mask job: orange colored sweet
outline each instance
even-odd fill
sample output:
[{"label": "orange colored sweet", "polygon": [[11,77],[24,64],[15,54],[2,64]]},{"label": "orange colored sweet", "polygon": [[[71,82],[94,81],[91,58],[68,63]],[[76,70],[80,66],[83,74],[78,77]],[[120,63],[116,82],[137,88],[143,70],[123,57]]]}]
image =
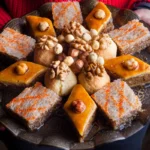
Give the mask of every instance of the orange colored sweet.
[{"label": "orange colored sweet", "polygon": [[[34,36],[35,38],[42,37],[44,35],[49,35],[56,36],[56,34],[51,20],[47,18],[35,16],[26,16],[26,19],[28,24],[30,28],[30,31],[33,37]],[[38,27],[40,22],[46,22],[50,25],[49,26],[48,30],[44,31],[44,32],[39,30],[39,29]]]},{"label": "orange colored sweet", "polygon": [[[150,68],[149,64],[148,64],[137,58],[131,55],[123,55],[112,59],[106,60],[105,63],[104,67],[113,74],[113,73],[117,75],[119,77],[126,80],[127,79],[128,79],[135,76],[144,74],[146,73],[150,73]],[[131,59],[133,58],[137,61],[139,66],[138,69],[134,70],[129,70],[123,66],[123,62],[125,62],[127,60]]]},{"label": "orange colored sweet", "polygon": [[[18,61],[7,68],[0,72],[0,83],[8,85],[18,85],[16,86],[24,85],[28,85],[33,82],[33,80],[37,78],[37,77],[45,72],[46,72],[47,68],[47,67],[30,62],[24,61]],[[26,73],[22,75],[17,74],[17,72],[15,70],[18,65],[18,64],[22,63],[23,63],[27,65],[28,67],[28,69]]]},{"label": "orange colored sweet", "polygon": [[[90,121],[91,118],[95,112],[95,111],[97,107],[93,100],[92,99],[83,87],[82,85],[78,84],[77,84],[73,89],[67,101],[64,106],[64,109],[72,121],[80,136],[83,136],[87,126],[86,126]],[[84,103],[86,108],[84,112],[80,113],[77,113],[72,110],[71,105],[72,107],[72,102],[76,100],[80,100]]]},{"label": "orange colored sweet", "polygon": [[[89,28],[90,29],[94,29],[98,31],[99,32],[105,27],[111,17],[111,13],[105,4],[101,2],[99,2],[95,7],[86,18],[85,20]],[[105,18],[101,19],[97,19],[94,17],[94,13],[95,14],[98,9],[99,11],[99,9],[103,10],[105,13]]]}]

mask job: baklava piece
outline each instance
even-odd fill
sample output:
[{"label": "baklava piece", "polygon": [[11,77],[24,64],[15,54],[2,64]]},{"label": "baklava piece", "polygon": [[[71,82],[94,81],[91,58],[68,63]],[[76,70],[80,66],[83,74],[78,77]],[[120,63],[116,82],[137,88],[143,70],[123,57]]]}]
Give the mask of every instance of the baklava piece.
[{"label": "baklava piece", "polygon": [[30,87],[25,89],[16,97],[9,102],[6,106],[6,107],[11,114],[18,119],[24,123],[30,130],[34,130],[39,129],[50,115],[51,113],[58,103],[60,103],[61,99],[57,94],[43,86],[42,85],[41,83],[37,83],[32,87]]},{"label": "baklava piece", "polygon": [[53,1],[52,6],[52,11],[54,23],[54,26],[58,29],[62,29],[72,21],[78,22],[81,23],[83,22],[83,19],[81,11],[79,2],[58,2],[54,3]]},{"label": "baklava piece", "polygon": [[147,83],[150,83],[150,65],[135,57],[130,55],[121,55],[123,56],[116,57],[116,58],[105,61],[105,65],[104,65],[106,69],[110,75],[111,76],[115,78],[120,78],[128,83],[131,87],[141,85],[143,85]]},{"label": "baklava piece", "polygon": [[38,79],[42,76],[43,76],[47,69],[46,67],[30,62],[24,61],[18,61],[7,68],[1,71],[0,74],[0,84],[7,86],[22,87],[22,86],[24,87],[28,86],[32,84]]},{"label": "baklava piece", "polygon": [[[5,28],[1,34],[0,35],[0,54],[4,60],[4,56],[5,56],[11,59],[16,61],[17,60],[26,59],[28,55],[32,53],[35,46],[35,40],[32,38],[26,35],[24,35],[10,28]],[[8,59],[7,59],[5,63],[7,63]]]},{"label": "baklava piece", "polygon": [[104,115],[108,120],[108,121],[113,128],[116,129],[120,129],[124,126],[130,124],[130,123],[141,110],[141,106],[142,106],[141,102],[138,97],[134,94],[133,90],[128,86],[126,82],[119,80],[117,80],[113,82],[109,84],[108,84],[92,95],[93,100],[94,99],[98,106],[100,110],[101,111],[102,111]]},{"label": "baklava piece", "polygon": [[118,29],[116,29],[110,32],[109,35],[114,41],[117,45],[118,46],[120,55],[131,54],[136,53],[134,52],[139,52],[149,46],[150,46],[150,33],[148,29],[143,25],[144,24],[138,21],[140,20],[133,20],[131,21],[130,21],[126,24]]},{"label": "baklava piece", "polygon": [[27,24],[28,24],[31,35],[36,38],[41,37],[44,35],[47,35],[56,36],[56,34],[51,20],[47,18],[36,16],[26,16]]},{"label": "baklava piece", "polygon": [[112,22],[112,17],[111,13],[105,4],[101,2],[99,2],[86,18],[85,20],[89,29],[93,29],[97,30],[100,34],[100,32],[106,32],[110,31],[114,29],[113,20]]},{"label": "baklava piece", "polygon": [[92,123],[94,120],[97,107],[93,100],[92,99],[88,94],[84,88],[79,84],[77,84],[73,89],[67,101],[64,106],[64,109],[67,114],[68,115],[76,130],[77,131],[80,142],[83,142],[85,137],[86,137],[90,130],[92,126]]}]

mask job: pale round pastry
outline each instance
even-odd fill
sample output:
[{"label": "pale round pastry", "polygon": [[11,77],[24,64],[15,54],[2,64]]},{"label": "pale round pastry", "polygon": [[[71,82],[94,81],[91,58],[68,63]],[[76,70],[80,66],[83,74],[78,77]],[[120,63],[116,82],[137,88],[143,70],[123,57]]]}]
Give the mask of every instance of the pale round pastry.
[{"label": "pale round pastry", "polygon": [[39,49],[35,49],[34,52],[34,62],[45,66],[49,66],[51,62],[55,59],[55,54],[53,49],[47,50]]},{"label": "pale round pastry", "polygon": [[102,77],[98,76],[93,76],[90,80],[84,72],[83,72],[79,74],[78,79],[79,83],[84,87],[89,94],[93,94],[94,93],[104,86],[108,83],[110,82],[110,78],[108,74],[106,72],[105,70]]},{"label": "pale round pastry", "polygon": [[117,46],[116,45],[110,37],[106,36],[104,36],[100,41],[100,46],[99,50],[95,50],[95,52],[97,55],[102,57],[106,60],[114,58],[117,56]]},{"label": "pale round pastry", "polygon": [[44,82],[46,87],[50,89],[56,93],[61,96],[65,96],[69,94],[74,86],[77,84],[77,80],[76,75],[72,72],[70,68],[69,67],[69,72],[65,80],[63,81],[59,79],[56,78],[50,79],[50,71],[48,70],[45,75]]}]

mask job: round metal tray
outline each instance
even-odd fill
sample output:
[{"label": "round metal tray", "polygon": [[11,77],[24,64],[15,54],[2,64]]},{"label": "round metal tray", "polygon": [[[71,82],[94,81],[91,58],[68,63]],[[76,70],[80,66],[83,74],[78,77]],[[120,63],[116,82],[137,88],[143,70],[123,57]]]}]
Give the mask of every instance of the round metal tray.
[{"label": "round metal tray", "polygon": [[[63,110],[61,108],[55,111],[54,113],[43,126],[38,131],[32,132],[27,131],[20,123],[5,113],[4,108],[5,104],[9,102],[9,101],[20,92],[13,89],[5,90],[4,88],[0,93],[0,98],[2,105],[0,108],[0,122],[17,137],[29,142],[36,144],[43,145],[48,145],[65,149],[92,149],[96,146],[106,143],[112,142],[125,139],[134,134],[143,128],[145,124],[149,121],[150,113],[150,88],[147,84],[145,87],[137,87],[133,89],[141,99],[143,104],[144,111],[134,120],[130,126],[120,131],[115,131],[103,124],[103,119],[97,119],[90,133],[86,139],[84,143],[79,143],[75,135],[72,127],[64,114]],[[111,6],[108,6],[112,14],[114,22],[115,28],[125,24],[130,20],[139,18],[130,10],[120,10]],[[5,27],[9,27],[19,31],[20,33],[28,34],[26,26],[25,16],[14,19],[9,22]],[[36,15],[41,16],[48,17],[52,19],[51,7],[51,3],[46,3],[37,10],[32,12],[26,15]],[[82,11],[84,18],[92,10],[95,5],[97,1],[95,0],[85,0],[80,3]],[[150,56],[148,49],[134,55],[147,62],[150,63]]]}]

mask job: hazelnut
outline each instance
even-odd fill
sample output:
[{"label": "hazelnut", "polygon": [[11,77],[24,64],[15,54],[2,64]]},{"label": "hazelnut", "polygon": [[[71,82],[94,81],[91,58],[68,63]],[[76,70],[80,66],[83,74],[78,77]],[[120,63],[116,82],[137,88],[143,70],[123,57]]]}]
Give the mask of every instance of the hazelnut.
[{"label": "hazelnut", "polygon": [[72,34],[69,34],[65,36],[65,40],[68,44],[69,43],[73,41],[74,41],[75,38],[74,37]]},{"label": "hazelnut", "polygon": [[23,63],[19,63],[15,68],[16,73],[19,75],[23,75],[28,71],[28,67],[27,64],[26,64],[22,62]]},{"label": "hazelnut", "polygon": [[97,30],[93,29],[90,30],[90,34],[92,37],[96,37],[98,34]]},{"label": "hazelnut", "polygon": [[94,17],[97,19],[104,19],[106,15],[104,11],[101,9],[99,9],[95,12]]},{"label": "hazelnut", "polygon": [[51,40],[47,40],[46,44],[49,48],[53,48],[55,45],[53,41]]},{"label": "hazelnut", "polygon": [[72,110],[76,113],[83,113],[85,111],[86,107],[86,106],[83,102],[82,100],[76,99],[78,100],[74,100],[71,104]]},{"label": "hazelnut", "polygon": [[102,66],[104,65],[104,58],[99,56],[97,59],[97,63]]},{"label": "hazelnut", "polygon": [[65,63],[69,66],[70,66],[74,63],[74,59],[70,56],[68,56],[64,59],[64,63]]},{"label": "hazelnut", "polygon": [[90,53],[88,57],[88,61],[91,62],[96,63],[97,61],[98,56],[97,55],[97,54],[93,52],[91,53]]},{"label": "hazelnut", "polygon": [[54,48],[55,55],[56,54],[58,54],[62,53],[63,49],[62,45],[61,44],[57,44]]},{"label": "hazelnut", "polygon": [[92,46],[93,50],[98,50],[100,46],[99,42],[95,40],[92,42]]},{"label": "hazelnut", "polygon": [[40,22],[38,26],[39,30],[43,32],[49,29],[49,25],[48,22],[44,21],[42,22]]},{"label": "hazelnut", "polygon": [[124,67],[129,70],[134,70],[138,69],[139,65],[137,61],[133,58],[130,59],[125,61],[123,64]]},{"label": "hazelnut", "polygon": [[89,41],[92,39],[91,35],[87,33],[84,33],[82,37],[84,40],[88,42]]},{"label": "hazelnut", "polygon": [[68,55],[72,56],[73,58],[78,57],[79,53],[79,50],[75,49],[70,49],[68,53]]},{"label": "hazelnut", "polygon": [[63,35],[59,35],[58,38],[58,40],[61,44],[61,42],[65,41],[65,37]]},{"label": "hazelnut", "polygon": [[90,54],[88,52],[84,52],[79,55],[79,59],[83,60],[84,62],[87,61],[87,56]]},{"label": "hazelnut", "polygon": [[75,63],[75,64],[78,69],[82,69],[84,65],[84,62],[82,60],[78,59],[77,59]]}]

